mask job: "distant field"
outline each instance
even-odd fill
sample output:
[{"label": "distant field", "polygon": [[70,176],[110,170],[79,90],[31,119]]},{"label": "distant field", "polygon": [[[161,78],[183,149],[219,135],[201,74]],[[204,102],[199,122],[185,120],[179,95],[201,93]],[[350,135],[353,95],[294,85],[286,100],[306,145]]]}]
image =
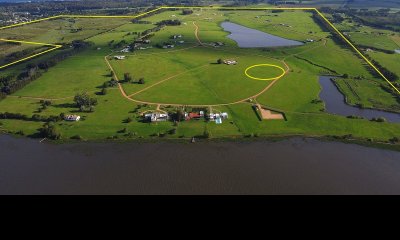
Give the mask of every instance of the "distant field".
[{"label": "distant field", "polygon": [[388,50],[392,51],[399,48],[399,45],[395,42],[393,37],[387,34],[383,34],[383,35],[376,33],[350,33],[350,38],[358,44],[366,46],[369,46],[381,49]]},{"label": "distant field", "polygon": [[128,19],[111,18],[106,20],[97,18],[64,18],[60,19],[55,19],[32,24],[24,25],[16,28],[12,28],[1,30],[2,34],[2,38],[11,39],[50,43],[67,43],[73,40],[82,40],[110,30],[129,22]]},{"label": "distant field", "polygon": [[[0,102],[0,112],[16,112],[28,115],[38,114],[44,116],[57,115],[61,113],[82,115],[82,121],[72,123],[63,121],[56,124],[65,140],[77,135],[83,139],[94,140],[110,138],[129,139],[142,139],[161,138],[184,139],[203,135],[206,130],[211,138],[257,136],[305,135],[310,136],[341,136],[350,134],[358,140],[372,138],[381,142],[400,135],[399,124],[373,122],[363,119],[352,119],[325,113],[323,102],[318,101],[321,88],[318,82],[318,76],[326,74],[349,75],[349,80],[339,79],[354,85],[360,99],[350,99],[351,104],[363,103],[367,106],[387,109],[399,104],[391,94],[382,90],[379,85],[387,82],[370,74],[364,62],[351,51],[336,44],[331,38],[331,33],[323,30],[315,23],[309,11],[287,11],[276,13],[269,11],[224,11],[195,9],[193,14],[183,15],[181,11],[167,11],[142,19],[146,24],[134,24],[128,19],[63,19],[43,22],[5,31],[7,38],[17,37],[19,30],[23,39],[56,43],[67,43],[78,38],[93,43],[89,48],[64,60],[52,67],[39,78]],[[298,41],[315,40],[298,47],[240,49],[233,40],[226,38],[228,34],[219,26],[222,21],[230,21],[282,37]],[[203,120],[178,122],[143,123],[140,116],[143,112],[156,109],[173,113],[178,109],[173,104],[185,106],[198,105],[215,112],[228,112],[229,118],[220,125]],[[284,68],[287,72],[283,77],[275,81],[260,81],[249,78],[244,73],[245,69],[256,64],[273,64]],[[137,33],[156,27],[157,21],[179,19],[182,24],[178,26],[166,26],[149,38],[151,42],[143,49],[128,53],[121,53],[122,49],[139,37]],[[25,135],[34,135],[44,123],[18,120],[0,120],[0,129],[14,133],[22,130]],[[74,94],[85,92],[99,101],[93,112],[79,112],[73,101]],[[283,113],[287,120],[260,120],[251,105],[255,102]],[[61,50],[0,71],[0,76],[15,74],[23,70],[26,65],[55,54]],[[280,71],[274,68],[260,68],[251,70],[252,75],[267,78],[279,75]],[[116,86],[108,87],[105,95],[100,94],[104,83],[110,81],[112,77],[119,78],[121,89]],[[45,109],[39,111],[41,99],[50,99],[53,103]],[[218,59],[225,60],[237,60],[237,65],[217,64]],[[123,82],[125,73],[129,73],[134,80]],[[164,43],[174,44],[174,48],[159,48]],[[224,46],[212,47],[214,42],[222,42]],[[353,78],[362,76],[364,80],[356,83]],[[115,60],[118,55],[125,55],[125,60]],[[109,62],[116,76],[110,75]],[[178,40],[170,37],[174,35],[183,35]],[[113,47],[117,42],[123,42],[120,47]],[[140,78],[144,78],[144,84],[137,83]]]},{"label": "distant field", "polygon": [[[23,58],[34,54],[39,53],[51,48],[52,47],[45,46],[41,46],[22,43],[20,44],[11,43],[3,41],[0,40],[0,66],[2,66],[6,64],[14,62]],[[18,52],[22,54],[14,54]]]},{"label": "distant field", "polygon": [[[400,34],[397,32],[385,29],[380,29],[358,24],[354,21],[348,19],[337,25],[341,31],[345,32],[347,37],[355,43],[367,55],[390,71],[398,75],[399,75],[400,63],[398,54],[390,54],[388,53],[400,48]],[[378,91],[375,89],[380,87],[380,82],[368,77],[366,81],[361,81],[357,79],[349,79],[336,81],[342,92],[344,92],[347,98],[348,103],[353,104],[358,104],[367,107],[374,108],[382,108],[394,111],[398,111],[398,106],[399,102],[396,97],[383,91]],[[398,85],[399,81],[393,83]]]},{"label": "distant field", "polygon": [[[302,4],[308,5],[321,6],[329,6],[336,7],[340,6],[352,8],[400,8],[400,4],[398,1],[392,0],[378,0],[380,1],[372,0],[354,0],[350,1],[338,0],[302,0]],[[346,5],[342,4],[346,3]]]},{"label": "distant field", "polygon": [[387,54],[379,52],[372,52],[368,54],[372,57],[372,58],[376,60],[384,66],[394,72],[399,76],[400,76],[400,54]]}]

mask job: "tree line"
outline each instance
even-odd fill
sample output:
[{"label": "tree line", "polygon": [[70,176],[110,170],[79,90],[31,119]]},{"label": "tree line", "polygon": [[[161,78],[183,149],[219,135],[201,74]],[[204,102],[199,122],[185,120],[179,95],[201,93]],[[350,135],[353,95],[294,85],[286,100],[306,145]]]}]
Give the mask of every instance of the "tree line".
[{"label": "tree line", "polygon": [[[399,76],[395,73],[389,70],[385,67],[380,64],[380,63],[373,59],[368,55],[365,55],[379,71],[391,82],[397,82],[395,81],[399,80]],[[371,72],[377,77],[382,77],[373,69],[371,69]]]},{"label": "tree line", "polygon": [[57,122],[63,120],[64,116],[64,113],[57,115],[43,116],[38,114],[34,114],[30,116],[29,116],[25,114],[18,113],[4,112],[0,112],[0,119],[11,119],[27,121],[44,122]]},{"label": "tree line", "polygon": [[156,25],[161,26],[177,26],[181,25],[181,21],[177,19],[172,19],[174,20],[163,20],[157,23],[156,24]]}]

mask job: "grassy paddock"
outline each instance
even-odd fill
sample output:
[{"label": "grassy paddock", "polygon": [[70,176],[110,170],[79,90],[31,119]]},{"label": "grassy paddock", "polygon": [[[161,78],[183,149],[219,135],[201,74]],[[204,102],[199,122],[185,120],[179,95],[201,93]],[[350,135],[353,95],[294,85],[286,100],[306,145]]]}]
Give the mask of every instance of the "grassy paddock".
[{"label": "grassy paddock", "polygon": [[[383,142],[400,135],[399,124],[373,122],[360,119],[350,119],[325,113],[323,103],[316,101],[321,88],[318,82],[318,76],[327,73],[328,69],[351,76],[345,81],[355,88],[362,101],[373,100],[387,106],[398,105],[391,96],[378,86],[384,80],[374,78],[366,69],[363,62],[350,51],[337,45],[329,38],[330,33],[325,32],[314,23],[309,12],[293,11],[274,13],[267,11],[234,11],[196,10],[190,15],[182,15],[180,11],[166,11],[144,19],[149,24],[134,24],[125,19],[77,19],[74,23],[69,19],[49,21],[19,28],[24,30],[23,38],[48,42],[68,42],[79,37],[95,44],[91,48],[70,57],[51,68],[38,79],[0,102],[0,112],[16,112],[28,115],[38,114],[44,116],[75,113],[82,116],[82,121],[72,123],[63,121],[56,123],[64,141],[78,135],[85,140],[117,139],[128,140],[188,139],[194,136],[201,136],[208,131],[210,139],[304,135],[309,136],[338,136],[349,135],[360,140],[372,139]],[[103,83],[111,79],[110,70],[103,58],[107,56],[119,79],[123,79],[124,73],[130,73],[134,79],[133,83],[122,83],[123,90],[134,99],[152,102],[207,105],[232,102],[248,98],[260,92],[272,82],[258,81],[246,77],[243,70],[252,65],[266,63],[289,68],[288,73],[265,92],[252,100],[276,110],[284,112],[287,120],[259,120],[249,101],[245,101],[227,106],[214,106],[213,111],[228,112],[229,118],[220,125],[202,120],[177,122],[143,123],[140,118],[141,112],[157,109],[156,105],[139,104],[124,98],[117,87],[108,88],[106,95],[99,95]],[[235,42],[227,38],[228,33],[219,26],[221,22],[227,20],[282,37],[303,41],[310,38],[317,41],[299,47],[281,48],[239,49]],[[111,41],[118,42],[124,40],[129,43],[138,36],[132,32],[140,32],[154,27],[157,22],[174,18],[182,20],[181,26],[167,26],[150,38],[152,48],[131,53],[121,53],[110,45]],[[1,128],[14,133],[22,130],[25,135],[34,135],[44,123],[18,120],[0,120]],[[79,112],[73,101],[73,95],[85,91],[99,100],[94,112]],[[251,69],[250,74],[265,77],[276,76],[278,70],[271,68]],[[19,72],[27,64],[47,58],[43,56],[1,71],[2,75]],[[53,99],[51,105],[42,111],[39,98]],[[237,65],[216,64],[219,58],[237,60]],[[162,49],[155,46],[166,42],[176,44],[175,49]],[[182,34],[183,43],[179,44],[169,37]],[[126,55],[128,59],[120,61],[112,59],[116,55]],[[223,42],[224,46],[217,48],[209,46],[214,42]],[[6,31],[10,38],[17,33],[17,28]],[[134,81],[143,77],[145,84],[138,84]],[[357,76],[364,76],[363,80],[353,80]],[[197,25],[199,40],[194,33]],[[172,105],[167,111],[175,111]],[[75,32],[80,25],[83,29]]]}]

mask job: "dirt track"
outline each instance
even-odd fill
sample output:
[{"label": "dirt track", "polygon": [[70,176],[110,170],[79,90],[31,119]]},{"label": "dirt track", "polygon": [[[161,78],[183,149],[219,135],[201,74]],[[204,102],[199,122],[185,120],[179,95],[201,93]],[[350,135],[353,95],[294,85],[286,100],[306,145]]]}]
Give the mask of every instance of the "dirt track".
[{"label": "dirt track", "polygon": [[[128,95],[126,93],[119,81],[118,77],[116,76],[115,72],[107,58],[111,55],[104,56],[105,61],[110,69],[114,74],[114,79],[118,81],[118,87],[123,97],[131,101],[143,104],[153,105],[157,105],[159,106],[164,105],[175,106],[179,106],[186,105],[196,107],[212,107],[232,105],[240,103],[246,102],[250,99],[255,98],[264,93],[274,85],[276,81],[283,77],[283,76],[274,80],[266,87],[260,92],[252,96],[233,102],[217,104],[191,104],[169,103],[151,102],[143,101],[132,98],[133,96],[159,84],[190,71],[194,69],[183,72],[177,74],[173,76],[167,78],[148,87],[132,94]],[[199,28],[194,21],[193,24],[195,28],[194,34],[200,46],[206,46],[201,41],[198,35],[199,31]],[[286,69],[284,76],[289,72],[290,68],[283,59],[281,62],[285,65]],[[208,65],[204,65],[199,67],[204,67]]]}]

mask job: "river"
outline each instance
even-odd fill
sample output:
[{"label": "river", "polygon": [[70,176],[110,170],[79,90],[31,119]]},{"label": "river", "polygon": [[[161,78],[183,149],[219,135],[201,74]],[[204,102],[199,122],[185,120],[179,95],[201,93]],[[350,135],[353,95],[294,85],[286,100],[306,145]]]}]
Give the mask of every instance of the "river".
[{"label": "river", "polygon": [[80,143],[58,145],[47,143],[39,143],[37,140],[0,135],[0,194],[400,194],[400,152],[369,148],[356,145],[333,142],[324,142],[312,139],[294,138],[277,142],[260,141],[252,142],[197,143],[193,144],[175,143]]},{"label": "river", "polygon": [[383,117],[389,122],[400,123],[400,114],[371,109],[363,109],[346,104],[344,95],[340,92],[332,81],[330,76],[320,76],[319,81],[322,87],[322,91],[320,93],[320,97],[325,103],[326,111],[330,113],[345,116],[349,116],[351,115],[356,116],[360,116],[369,119]]}]

